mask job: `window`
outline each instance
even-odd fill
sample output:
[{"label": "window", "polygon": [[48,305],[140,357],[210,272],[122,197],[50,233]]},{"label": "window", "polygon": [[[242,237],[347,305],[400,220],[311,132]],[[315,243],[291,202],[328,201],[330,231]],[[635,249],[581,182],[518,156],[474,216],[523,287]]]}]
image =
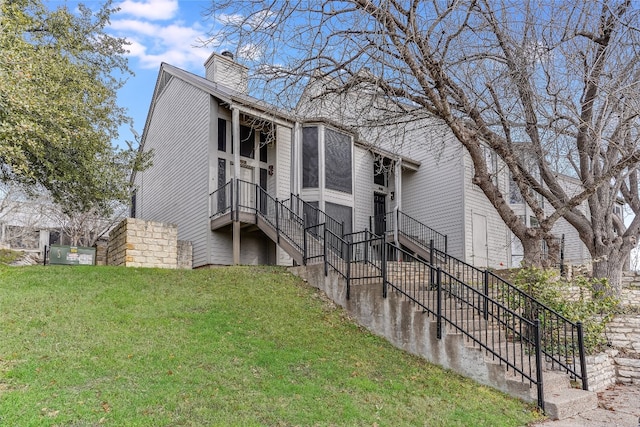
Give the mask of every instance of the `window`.
[{"label": "window", "polygon": [[382,186],[387,186],[389,172],[391,171],[391,159],[387,158],[376,157],[374,164],[374,169],[373,173],[374,177],[374,184]]},{"label": "window", "polygon": [[253,159],[255,156],[255,132],[253,128],[244,125],[240,125],[240,156],[241,156]]},{"label": "window", "polygon": [[538,219],[534,216],[530,216],[529,219],[529,226],[533,228],[539,228],[540,225]]},{"label": "window", "polygon": [[302,179],[303,183],[303,188],[317,188],[319,184],[318,144],[318,127],[305,127],[303,130],[303,145],[302,149],[303,165],[303,175]]},{"label": "window", "polygon": [[519,204],[524,203],[523,197],[522,196],[517,185],[511,176],[509,183],[509,194],[510,200],[509,200],[511,204]]},{"label": "window", "polygon": [[[218,188],[223,187],[226,183],[226,160],[223,158],[218,158]],[[221,212],[227,208],[227,203],[226,190],[222,190],[217,192],[217,206],[211,214],[215,214]]]},{"label": "window", "polygon": [[221,151],[226,152],[226,120],[219,118],[218,121],[218,150]]},{"label": "window", "polygon": [[267,161],[267,134],[260,132],[260,145],[259,152],[260,162],[262,162],[266,163]]},{"label": "window", "polygon": [[352,170],[351,139],[348,135],[329,129],[325,129],[325,188],[338,191],[352,194]]},{"label": "window", "polygon": [[484,158],[488,172],[494,185],[498,186],[498,176],[497,178],[498,169],[497,154],[491,148],[483,146],[482,148],[483,150]]},{"label": "window", "polygon": [[623,217],[623,210],[621,205],[614,205],[613,209],[613,213],[617,216],[621,218]]}]

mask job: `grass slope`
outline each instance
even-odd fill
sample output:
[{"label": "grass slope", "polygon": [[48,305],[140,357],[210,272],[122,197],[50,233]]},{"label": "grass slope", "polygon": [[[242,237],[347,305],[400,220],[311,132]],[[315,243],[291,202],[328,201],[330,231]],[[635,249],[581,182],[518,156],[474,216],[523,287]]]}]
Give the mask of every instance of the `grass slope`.
[{"label": "grass slope", "polygon": [[531,406],[463,378],[396,349],[382,339],[357,327],[318,293],[281,268],[242,267],[192,271],[98,267],[0,267],[0,426],[287,426],[291,425],[382,426],[521,426],[539,417]]}]

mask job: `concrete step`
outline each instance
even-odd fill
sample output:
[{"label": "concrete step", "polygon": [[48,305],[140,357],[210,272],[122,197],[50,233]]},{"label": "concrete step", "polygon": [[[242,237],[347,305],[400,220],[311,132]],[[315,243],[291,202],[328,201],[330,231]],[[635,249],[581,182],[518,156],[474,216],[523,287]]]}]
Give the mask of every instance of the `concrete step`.
[{"label": "concrete step", "polygon": [[579,389],[568,388],[549,392],[545,389],[544,397],[545,411],[546,415],[553,420],[562,420],[576,415],[585,412],[598,408],[598,398],[596,393]]},{"label": "concrete step", "polygon": [[563,391],[567,389],[572,388],[570,378],[565,374],[560,372],[548,371],[543,371],[543,379],[544,389],[545,395],[549,394]]}]

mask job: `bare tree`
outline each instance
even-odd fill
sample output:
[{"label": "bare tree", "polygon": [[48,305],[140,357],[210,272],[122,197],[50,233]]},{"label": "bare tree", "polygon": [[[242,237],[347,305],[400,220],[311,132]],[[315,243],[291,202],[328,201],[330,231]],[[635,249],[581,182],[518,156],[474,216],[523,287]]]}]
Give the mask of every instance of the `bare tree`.
[{"label": "bare tree", "polygon": [[84,212],[69,212],[61,206],[55,205],[52,209],[49,216],[50,220],[54,222],[65,237],[69,238],[69,243],[73,246],[80,246],[91,247],[102,236],[128,215],[128,205],[123,204],[116,202],[112,202],[112,206],[109,210],[110,215],[106,215],[105,211],[94,209]]},{"label": "bare tree", "polygon": [[[294,105],[287,93],[298,99],[309,82],[320,79],[332,82],[313,96],[344,95],[369,86],[382,101],[371,105],[385,105],[384,125],[394,119],[405,123],[430,117],[441,122],[451,131],[473,160],[475,184],[481,189],[514,235],[522,242],[526,264],[541,265],[541,240],[557,250],[551,227],[562,217],[576,229],[592,258],[595,277],[606,277],[619,289],[622,269],[640,231],[640,195],[638,186],[640,89],[638,85],[640,58],[639,6],[629,0],[552,1],[462,0],[436,1],[400,0],[288,1],[212,1],[211,15],[222,27],[207,41],[232,50],[260,73],[255,76],[268,101]],[[528,227],[510,206],[506,192],[495,181],[483,150],[485,146],[495,151],[507,169],[520,194],[537,219],[538,227]],[[627,227],[613,209],[621,199],[629,205],[636,216]],[[577,178],[579,185],[568,189],[561,176]]]}]

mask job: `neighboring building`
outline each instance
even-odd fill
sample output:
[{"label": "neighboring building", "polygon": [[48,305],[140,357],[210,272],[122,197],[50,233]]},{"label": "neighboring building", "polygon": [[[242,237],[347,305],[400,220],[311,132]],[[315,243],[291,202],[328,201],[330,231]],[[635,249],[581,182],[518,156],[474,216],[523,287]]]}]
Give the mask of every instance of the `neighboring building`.
[{"label": "neighboring building", "polygon": [[15,200],[3,200],[0,215],[0,247],[22,251],[43,253],[45,247],[60,240],[60,234],[58,229],[48,216],[49,205],[37,199],[20,198]]},{"label": "neighboring building", "polygon": [[[282,111],[247,94],[248,69],[237,63],[229,55],[213,53],[205,64],[206,77],[198,76],[165,63],[161,65],[141,142],[141,150],[153,151],[153,166],[131,177],[135,186],[131,216],[144,219],[178,224],[179,239],[193,242],[193,267],[234,264],[291,264],[293,259],[250,219],[212,221],[211,216],[235,194],[225,190],[233,177],[258,186],[275,199],[286,200],[296,195],[344,224],[344,233],[380,226],[372,216],[398,210],[446,235],[449,253],[479,267],[509,267],[513,265],[513,237],[481,190],[472,184],[473,166],[470,158],[444,125],[427,118],[404,124],[402,129],[353,127],[347,114],[330,100],[312,101],[313,85],[308,88],[295,112]],[[487,150],[489,167],[500,187],[508,194],[509,176],[492,151]],[[366,92],[349,109],[357,112],[358,102],[368,102]],[[257,203],[256,196],[243,193],[248,199],[238,203]]]}]

